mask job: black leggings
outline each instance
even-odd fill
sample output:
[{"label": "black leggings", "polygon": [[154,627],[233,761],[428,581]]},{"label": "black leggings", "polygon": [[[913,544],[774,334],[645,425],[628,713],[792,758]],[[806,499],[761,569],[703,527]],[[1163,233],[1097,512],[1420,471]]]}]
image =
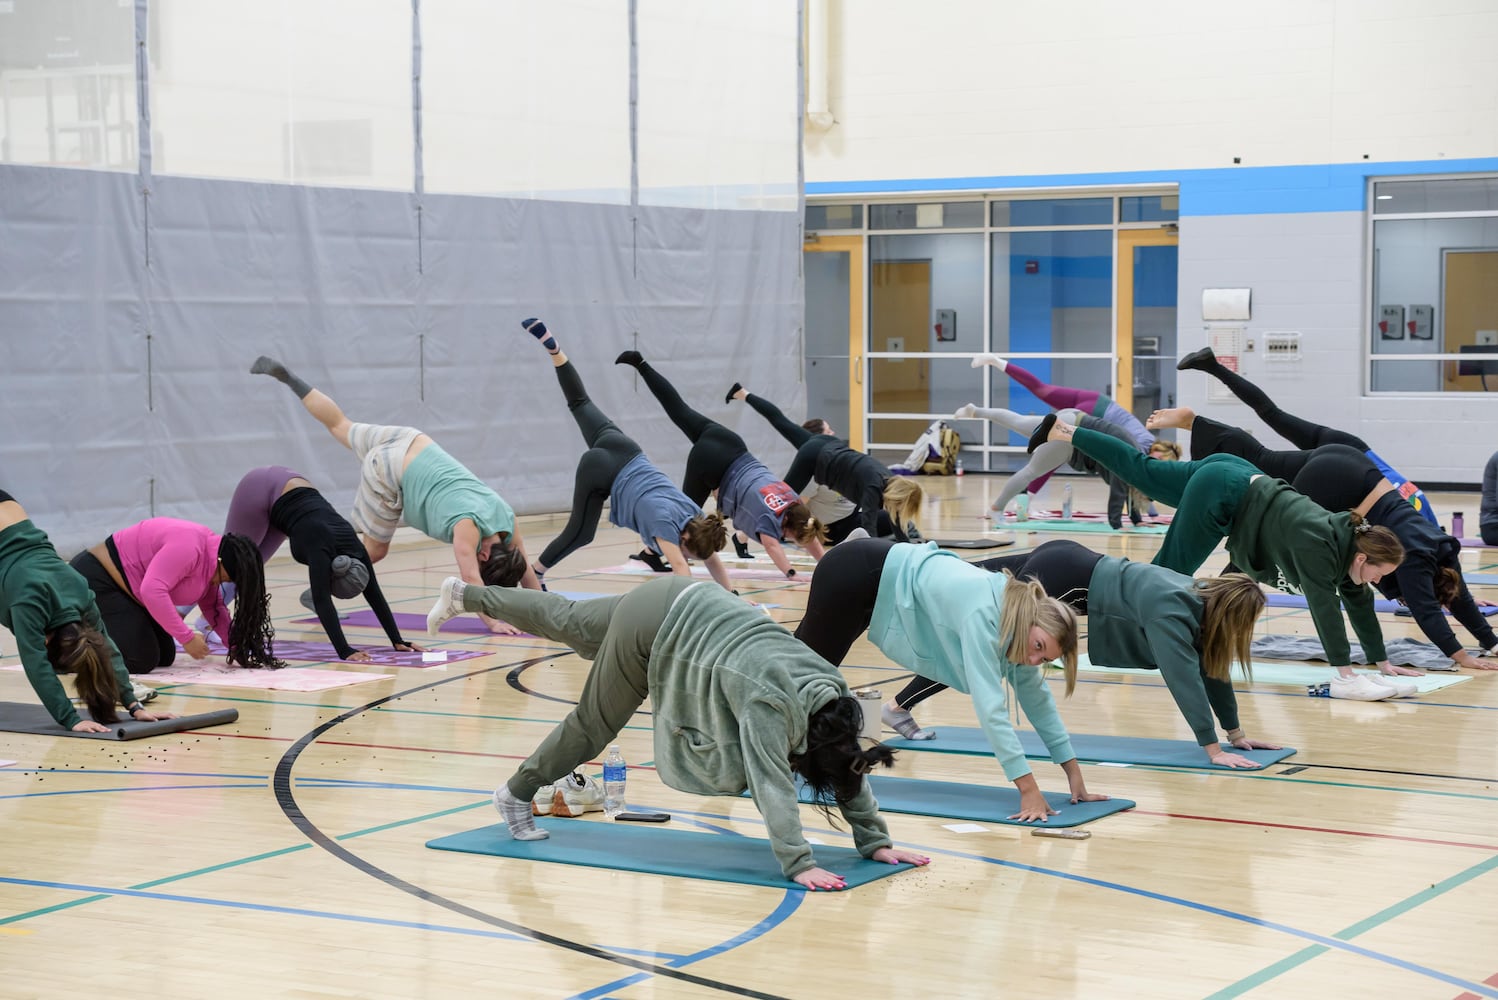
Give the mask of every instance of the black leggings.
[{"label": "black leggings", "polygon": [[1007,570],[1017,579],[1032,579],[1039,583],[1047,594],[1071,606],[1080,615],[1087,615],[1087,601],[1092,573],[1104,556],[1072,540],[1058,539],[1045,542],[1030,552],[979,561],[975,564],[995,574]]},{"label": "black leggings", "polygon": [[798,448],[817,435],[792,421],[776,406],[764,398],[748,392],[745,399],[749,406],[766,419],[782,437],[794,447]]},{"label": "black leggings", "polygon": [[741,436],[690,408],[666,378],[653,369],[647,362],[641,362],[635,367],[670,419],[693,443],[687,458],[682,490],[693,503],[701,506],[714,489],[718,487],[726,471],[737,459],[749,451]]},{"label": "black leggings", "polygon": [[[975,564],[991,572],[1009,571],[1016,579],[1032,579],[1039,583],[1048,595],[1067,603],[1081,615],[1087,615],[1087,601],[1092,573],[1103,555],[1071,540],[1058,539],[1045,542],[1031,552],[982,560]],[[895,703],[901,708],[908,710],[930,697],[947,689],[947,685],[917,675],[895,697]]]},{"label": "black leggings", "polygon": [[126,590],[121,589],[98,559],[86,549],[72,558],[70,564],[87,582],[93,594],[107,634],[119,650],[130,674],[146,674],[159,667],[169,666],[177,656],[175,639],[159,625],[145,608]]},{"label": "black leggings", "polygon": [[808,595],[806,612],[794,635],[815,653],[834,665],[840,665],[854,642],[869,626],[877,599],[883,566],[896,542],[890,539],[858,539],[844,542],[830,549],[817,566]]},{"label": "black leggings", "polygon": [[1268,426],[1300,449],[1312,449],[1328,444],[1344,444],[1365,452],[1369,450],[1367,443],[1355,435],[1311,422],[1284,412],[1257,385],[1215,361],[1203,369],[1221,382],[1241,401],[1249,405]]},{"label": "black leggings", "polygon": [[569,521],[562,531],[543,551],[539,560],[543,567],[551,568],[572,552],[593,541],[605,502],[620,471],[641,452],[640,446],[623,432],[590,400],[579,374],[569,361],[554,370],[572,415],[588,447],[579,460],[575,475],[574,494]]},{"label": "black leggings", "polygon": [[1192,459],[1199,460],[1213,454],[1229,454],[1243,458],[1271,477],[1283,480],[1324,508],[1335,513],[1357,508],[1385,476],[1360,448],[1340,443],[1324,444],[1315,448],[1289,451],[1271,451],[1246,431],[1198,415],[1191,429]]}]

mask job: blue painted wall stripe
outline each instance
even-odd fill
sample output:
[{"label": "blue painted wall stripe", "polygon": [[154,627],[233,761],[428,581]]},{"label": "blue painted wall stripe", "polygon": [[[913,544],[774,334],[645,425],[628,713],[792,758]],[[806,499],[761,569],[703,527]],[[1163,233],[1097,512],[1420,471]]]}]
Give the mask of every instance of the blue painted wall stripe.
[{"label": "blue painted wall stripe", "polygon": [[1199,216],[1325,212],[1360,212],[1366,209],[1366,184],[1369,177],[1498,171],[1498,157],[1468,159],[1374,162],[1258,167],[1247,166],[1201,169],[1103,172],[1042,175],[1014,175],[823,182],[809,182],[805,186],[807,196],[866,195],[924,191],[1008,190],[1041,187],[1097,186],[1102,187],[1147,184],[1174,184],[1180,187],[1180,216]]}]

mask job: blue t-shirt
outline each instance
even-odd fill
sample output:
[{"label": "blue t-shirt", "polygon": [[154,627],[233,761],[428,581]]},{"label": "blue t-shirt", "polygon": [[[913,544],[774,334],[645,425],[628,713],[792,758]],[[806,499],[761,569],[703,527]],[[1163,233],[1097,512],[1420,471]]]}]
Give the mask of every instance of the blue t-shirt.
[{"label": "blue t-shirt", "polygon": [[611,524],[636,530],[647,548],[659,554],[658,538],[678,545],[684,524],[702,513],[680,490],[642,454],[637,455],[620,470],[612,483],[609,518]]},{"label": "blue t-shirt", "polygon": [[718,488],[718,505],[721,512],[733,521],[735,528],[753,537],[766,535],[779,540],[782,534],[782,518],[786,509],[800,499],[787,484],[775,478],[768,468],[747,452],[733,462],[725,472]]},{"label": "blue t-shirt", "polygon": [[509,505],[497,494],[436,444],[430,444],[413,459],[402,477],[401,490],[406,523],[432,538],[452,542],[455,523],[466,518],[474,521],[482,538],[496,533],[510,535],[514,529],[514,514]]}]

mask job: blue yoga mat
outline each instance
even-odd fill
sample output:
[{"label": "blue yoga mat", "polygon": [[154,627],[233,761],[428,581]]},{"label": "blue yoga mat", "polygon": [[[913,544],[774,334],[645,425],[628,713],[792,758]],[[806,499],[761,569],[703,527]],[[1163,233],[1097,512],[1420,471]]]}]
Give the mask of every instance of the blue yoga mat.
[{"label": "blue yoga mat", "polygon": [[[1080,761],[1214,769],[1228,771],[1239,770],[1209,763],[1204,750],[1184,740],[1166,740],[1145,738],[1073,734],[1070,741]],[[886,745],[901,750],[984,756],[992,756],[992,748],[981,728],[932,726],[937,735],[935,740],[917,741],[896,738],[885,741]],[[1295,754],[1295,748],[1243,751],[1224,745],[1225,750],[1250,758],[1263,766],[1274,764]],[[1036,733],[1025,730],[1018,732],[1027,757],[1050,760],[1049,751]]]},{"label": "blue yoga mat", "polygon": [[[1301,595],[1280,593],[1267,594],[1267,604],[1272,607],[1307,608],[1308,603],[1305,597]],[[1408,614],[1407,610],[1400,603],[1390,600],[1379,599],[1374,601],[1375,611],[1385,613],[1398,613],[1402,611]],[[1498,613],[1498,607],[1480,607],[1479,610],[1487,617]],[[1451,611],[1445,611],[1449,617]]]},{"label": "blue yoga mat", "polygon": [[[431,840],[425,846],[435,849],[510,858],[789,889],[803,888],[783,875],[767,840],[642,824],[638,825],[603,820],[538,818],[538,824],[550,832],[549,839],[538,841],[513,841],[502,823]],[[850,889],[914,867],[908,864],[892,865],[863,858],[854,848],[813,846],[817,866],[843,876]]]},{"label": "blue yoga mat", "polygon": [[[1020,810],[1020,792],[1010,785],[996,786],[967,782],[932,781],[878,776],[870,776],[870,785],[882,812],[935,816],[1019,826],[1036,826],[1006,818]],[[1134,801],[1120,799],[1072,804],[1067,793],[1047,792],[1044,798],[1059,814],[1051,817],[1045,825],[1051,827],[1074,827],[1135,807]]]}]

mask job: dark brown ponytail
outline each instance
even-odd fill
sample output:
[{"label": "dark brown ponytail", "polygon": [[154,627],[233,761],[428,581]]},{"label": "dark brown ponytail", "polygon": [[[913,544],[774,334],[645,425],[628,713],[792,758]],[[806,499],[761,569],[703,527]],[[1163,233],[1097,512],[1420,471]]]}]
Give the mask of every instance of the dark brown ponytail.
[{"label": "dark brown ponytail", "polygon": [[119,692],[113,669],[108,642],[101,631],[77,622],[65,624],[54,631],[46,642],[47,656],[57,674],[73,674],[75,689],[95,721],[104,724],[120,721],[116,708],[122,697],[133,701],[129,692]]}]

